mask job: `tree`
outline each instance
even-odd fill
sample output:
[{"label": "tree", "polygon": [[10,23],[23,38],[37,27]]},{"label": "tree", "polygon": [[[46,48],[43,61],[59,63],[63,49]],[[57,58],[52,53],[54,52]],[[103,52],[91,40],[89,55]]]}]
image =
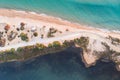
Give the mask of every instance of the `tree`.
[{"label": "tree", "polygon": [[89,38],[87,37],[83,37],[82,35],[82,37],[75,39],[74,38],[74,42],[80,46],[81,47],[85,49],[86,49],[88,44],[89,44]]},{"label": "tree", "polygon": [[20,30],[24,30],[25,29],[23,25],[22,27],[21,25]]},{"label": "tree", "polygon": [[11,53],[15,53],[15,49],[13,48],[11,48],[10,51]]},{"label": "tree", "polygon": [[17,28],[15,29],[18,31],[21,29]]},{"label": "tree", "polygon": [[52,34],[57,32],[57,29],[53,28],[50,28],[49,30],[51,34],[52,32]]},{"label": "tree", "polygon": [[48,45],[48,48],[52,48],[53,46],[50,42]]},{"label": "tree", "polygon": [[20,30],[24,30],[25,23],[21,22],[20,25],[20,27],[21,25]]},{"label": "tree", "polygon": [[47,35],[48,38],[53,37],[54,37],[54,32],[55,34],[58,30],[53,28],[49,28],[49,31]]},{"label": "tree", "polygon": [[45,48],[46,48],[46,46],[42,44],[37,43],[36,46],[37,49],[42,50]]},{"label": "tree", "polygon": [[45,35],[41,34],[41,38],[45,37],[43,36]]},{"label": "tree", "polygon": [[53,37],[55,36],[50,32],[48,32],[47,36],[48,38]]},{"label": "tree", "polygon": [[61,45],[59,41],[54,41],[53,43],[53,47],[60,47]]},{"label": "tree", "polygon": [[32,45],[27,45],[29,46],[25,46],[24,49],[25,51],[33,49],[35,47]]},{"label": "tree", "polygon": [[21,48],[20,46],[18,49],[17,47],[17,52],[22,52],[23,50],[22,46]]},{"label": "tree", "polygon": [[70,42],[66,40],[63,42],[63,46],[65,47],[70,46]]},{"label": "tree", "polygon": [[20,34],[21,40],[26,41],[28,41],[28,37],[27,34],[23,33]]},{"label": "tree", "polygon": [[39,33],[35,32],[32,34],[36,37],[39,35],[37,34]]},{"label": "tree", "polygon": [[74,40],[75,43],[79,43],[79,39],[77,38],[75,39]]}]

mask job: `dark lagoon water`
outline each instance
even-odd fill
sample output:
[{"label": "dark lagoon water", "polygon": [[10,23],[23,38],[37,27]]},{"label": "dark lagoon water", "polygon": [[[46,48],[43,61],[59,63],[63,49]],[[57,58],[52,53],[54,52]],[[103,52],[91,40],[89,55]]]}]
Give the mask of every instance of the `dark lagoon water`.
[{"label": "dark lagoon water", "polygon": [[113,63],[108,63],[98,62],[96,66],[94,67],[89,68],[85,68],[84,64],[81,61],[81,59],[79,55],[74,52],[73,53],[70,49],[69,51],[67,50],[68,51],[63,51],[59,53],[50,55],[46,55],[41,57],[39,57],[33,60],[29,60],[24,62],[16,62],[0,64],[0,80],[120,80],[120,72],[117,72],[115,68]]}]

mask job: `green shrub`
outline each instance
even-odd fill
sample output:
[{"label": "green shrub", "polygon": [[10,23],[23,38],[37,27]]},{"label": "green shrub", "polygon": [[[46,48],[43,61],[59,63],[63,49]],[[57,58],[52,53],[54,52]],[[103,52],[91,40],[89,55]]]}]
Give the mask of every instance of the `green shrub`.
[{"label": "green shrub", "polygon": [[54,37],[54,33],[55,33],[59,30],[52,28],[50,28],[48,33],[47,36],[48,38],[53,37]]},{"label": "green shrub", "polygon": [[89,38],[87,37],[79,37],[81,38],[74,39],[74,42],[80,46],[81,47],[85,49],[86,49],[88,44],[89,44]]},{"label": "green shrub", "polygon": [[24,30],[25,28],[24,29],[25,23],[21,22],[20,25],[20,27],[21,25],[20,30]]},{"label": "green shrub", "polygon": [[52,48],[53,46],[50,42],[48,45],[48,48]]},{"label": "green shrub", "polygon": [[62,44],[58,41],[54,41],[53,43],[49,43],[48,46],[48,48],[56,47],[60,47],[61,45]]},{"label": "green shrub", "polygon": [[11,48],[10,51],[11,53],[15,53],[15,49],[13,48]]},{"label": "green shrub", "polygon": [[18,49],[17,47],[17,52],[22,52],[23,50],[22,46],[21,48],[20,46]]},{"label": "green shrub", "polygon": [[45,48],[46,48],[46,46],[42,44],[37,43],[36,46],[37,49],[42,50]]},{"label": "green shrub", "polygon": [[43,36],[45,35],[41,34],[41,38],[45,37]]},{"label": "green shrub", "polygon": [[26,41],[28,41],[28,37],[27,34],[23,33],[20,34],[21,40],[28,42]]},{"label": "green shrub", "polygon": [[20,31],[20,29],[18,28],[15,29],[18,31]]},{"label": "green shrub", "polygon": [[25,29],[23,25],[22,27],[21,25],[20,30],[24,30]]},{"label": "green shrub", "polygon": [[60,47],[61,45],[59,41],[54,41],[53,43],[53,47]]},{"label": "green shrub", "polygon": [[63,43],[64,48],[65,47],[69,46],[69,43],[66,39]]},{"label": "green shrub", "polygon": [[36,37],[39,35],[37,34],[39,33],[35,32],[32,34]]},{"label": "green shrub", "polygon": [[48,38],[53,37],[55,36],[50,32],[48,32],[47,36]]}]

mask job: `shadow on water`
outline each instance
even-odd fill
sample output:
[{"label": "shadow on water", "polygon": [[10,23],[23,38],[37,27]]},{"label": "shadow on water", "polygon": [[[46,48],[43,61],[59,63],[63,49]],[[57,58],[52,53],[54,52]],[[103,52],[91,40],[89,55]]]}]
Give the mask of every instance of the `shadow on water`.
[{"label": "shadow on water", "polygon": [[40,57],[35,58],[28,61],[22,62],[16,62],[6,63],[0,64],[0,80],[120,80],[120,72],[116,71],[116,70],[113,63],[107,63],[101,62],[99,61],[96,65],[96,66],[89,68],[85,68],[84,64],[83,64],[79,55],[79,54],[76,53],[76,50],[73,51],[71,48],[64,51],[60,52],[56,54],[51,54]]}]

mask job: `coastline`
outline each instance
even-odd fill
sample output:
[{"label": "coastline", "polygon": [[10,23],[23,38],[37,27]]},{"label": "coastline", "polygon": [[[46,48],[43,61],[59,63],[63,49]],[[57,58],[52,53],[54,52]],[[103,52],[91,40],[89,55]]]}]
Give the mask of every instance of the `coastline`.
[{"label": "coastline", "polygon": [[[69,29],[70,31],[70,33],[68,34],[64,34],[60,36],[58,35],[54,37],[56,38],[45,39],[41,40],[35,39],[32,41],[28,43],[16,44],[18,45],[13,44],[13,46],[3,47],[5,48],[0,48],[0,50],[4,51],[5,50],[10,49],[11,47],[15,48],[15,47],[17,48],[25,46],[35,45],[37,43],[42,43],[46,46],[48,46],[48,44],[53,42],[55,41],[59,41],[61,43],[66,40],[73,40],[82,36],[87,37],[89,37],[91,42],[90,42],[88,46],[90,48],[87,50],[91,49],[89,53],[89,51],[84,52],[84,55],[81,55],[84,63],[85,63],[86,67],[91,67],[89,66],[95,65],[96,61],[100,58],[96,58],[99,56],[95,56],[92,54],[97,53],[93,51],[97,50],[99,52],[103,51],[104,53],[106,50],[106,46],[102,45],[102,41],[104,44],[104,42],[108,44],[113,51],[119,52],[119,46],[114,46],[116,45],[111,44],[111,40],[106,39],[110,36],[119,39],[120,39],[120,33],[108,31],[106,31],[92,27],[90,27],[83,25],[78,24],[67,21],[54,17],[41,14],[40,15],[33,12],[27,12],[5,9],[0,9],[0,19],[1,17],[0,23],[6,23],[12,25],[17,25],[21,22],[24,22],[28,24],[28,26],[47,26],[47,28],[50,28],[51,26],[57,29],[58,30],[65,32],[64,30]],[[92,48],[91,46],[92,44]],[[94,44],[95,43],[97,44]],[[100,46],[97,46],[98,45]]]},{"label": "coastline", "polygon": [[[43,22],[57,24],[63,26],[68,26],[70,29],[70,27],[76,29],[78,29],[84,31],[89,31],[94,32],[95,31],[99,34],[100,33],[101,34],[102,33],[113,36],[114,38],[114,36],[119,38],[120,36],[120,32],[115,30],[111,31],[110,31],[107,29],[100,28],[96,28],[91,26],[88,26],[84,24],[85,25],[82,25],[78,23],[74,23],[70,21],[64,20],[60,18],[47,15],[43,13],[42,14],[34,13],[36,12],[23,11],[10,9],[6,9],[0,8],[0,16],[4,17],[2,18],[8,17],[9,18],[13,18],[15,22],[15,18],[19,18],[24,21],[24,19],[28,19],[28,21],[32,22],[30,21]],[[7,22],[9,22],[8,20]]]},{"label": "coastline", "polygon": [[70,21],[64,20],[58,17],[55,17],[44,14],[45,13],[39,14],[35,12],[24,11],[9,9],[1,9],[0,7],[0,16],[4,16],[8,17],[12,18],[10,17],[14,18],[18,17],[23,18],[30,19],[38,21],[41,21],[53,23],[61,25],[65,25],[71,27],[78,28],[76,29],[88,30],[92,30],[101,31],[108,32],[108,30],[106,29],[96,28],[91,26],[83,25],[82,25],[78,23],[74,23]]},{"label": "coastline", "polygon": [[[30,19],[37,21],[43,21],[48,23],[50,23],[48,22],[57,24],[61,25],[65,25],[71,27],[78,28],[76,29],[89,30],[94,30],[98,31],[107,32],[109,33],[110,32],[108,29],[98,28],[90,26],[83,24],[85,25],[82,25],[78,23],[76,23],[66,20],[63,19],[58,17],[54,17],[50,15],[47,15],[43,13],[39,13],[41,14],[34,12],[24,11],[20,10],[8,9],[0,8],[0,16],[5,16],[11,18],[17,18],[15,17]],[[120,33],[120,31],[112,30],[114,31],[110,31],[113,33],[116,34]]]},{"label": "coastline", "polygon": [[34,12],[23,11],[19,11],[10,9],[0,9],[0,16],[5,16],[11,18],[16,18],[17,17],[26,19],[24,18],[29,19],[31,19],[37,21],[43,21],[49,23],[53,23],[61,25],[63,25],[76,28],[79,29],[87,29],[85,30],[89,29],[87,30],[91,29],[89,30],[95,29],[93,27],[89,27],[89,28],[84,26],[77,23],[73,23],[69,21],[61,19],[62,18],[58,18],[51,16],[49,16],[45,14],[46,15],[40,14],[38,14]]}]

